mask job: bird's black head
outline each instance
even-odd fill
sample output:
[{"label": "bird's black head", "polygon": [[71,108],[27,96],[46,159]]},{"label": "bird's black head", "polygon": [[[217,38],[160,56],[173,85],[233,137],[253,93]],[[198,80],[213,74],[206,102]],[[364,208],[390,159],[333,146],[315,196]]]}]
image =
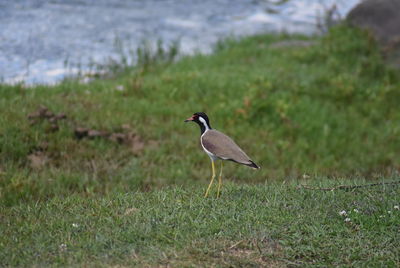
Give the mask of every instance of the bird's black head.
[{"label": "bird's black head", "polygon": [[188,122],[191,121],[195,122],[200,126],[201,130],[201,134],[202,134],[207,130],[211,129],[208,116],[203,112],[196,112],[189,118],[184,121],[184,122]]}]

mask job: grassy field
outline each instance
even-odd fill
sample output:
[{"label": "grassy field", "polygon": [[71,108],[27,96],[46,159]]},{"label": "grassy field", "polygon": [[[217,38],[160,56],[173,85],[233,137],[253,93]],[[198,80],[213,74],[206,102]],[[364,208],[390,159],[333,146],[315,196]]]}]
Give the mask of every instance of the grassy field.
[{"label": "grassy field", "polygon": [[[322,191],[297,188],[294,184],[271,183],[255,186],[229,183],[224,189],[222,197],[205,199],[201,188],[168,187],[162,190],[145,193],[135,192],[115,194],[104,198],[90,199],[75,195],[64,198],[54,198],[49,201],[15,206],[11,209],[1,209],[3,227],[0,234],[0,258],[3,265],[44,267],[49,265],[103,267],[145,266],[150,267],[164,266],[181,267],[257,267],[264,266],[273,267],[336,266],[397,267],[400,263],[400,209],[400,187],[378,187],[349,191]],[[333,183],[320,179],[317,185],[328,185]],[[352,184],[356,182],[341,181]]]},{"label": "grassy field", "polygon": [[[312,37],[281,35],[263,35],[237,40],[226,40],[216,46],[214,54],[185,57],[176,62],[156,58],[143,61],[139,66],[83,84],[71,79],[53,86],[0,85],[0,253],[3,266],[84,265],[90,266],[137,265],[212,266],[290,266],[317,265],[399,266],[399,212],[395,207],[399,205],[399,187],[395,185],[329,192],[297,188],[298,183],[308,178],[308,183],[326,185],[349,184],[397,180],[400,166],[400,71],[390,69],[385,65],[376,45],[369,35],[340,25],[323,37]],[[199,147],[199,128],[193,124],[184,124],[183,120],[198,111],[207,112],[213,127],[233,137],[262,169],[257,171],[230,163],[225,164],[224,179],[229,182],[220,199],[202,199],[210,174],[209,160]],[[296,46],[286,45],[301,40],[311,42],[312,46]],[[349,221],[338,213],[346,209]]]}]

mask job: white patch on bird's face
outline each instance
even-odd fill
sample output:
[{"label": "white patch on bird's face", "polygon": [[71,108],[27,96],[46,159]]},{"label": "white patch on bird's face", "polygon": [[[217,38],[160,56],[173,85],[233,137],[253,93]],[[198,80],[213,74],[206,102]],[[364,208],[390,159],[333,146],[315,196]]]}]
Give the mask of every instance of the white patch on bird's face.
[{"label": "white patch on bird's face", "polygon": [[203,117],[199,116],[199,121],[203,124],[205,128],[205,132],[209,130],[210,129],[206,121]]}]

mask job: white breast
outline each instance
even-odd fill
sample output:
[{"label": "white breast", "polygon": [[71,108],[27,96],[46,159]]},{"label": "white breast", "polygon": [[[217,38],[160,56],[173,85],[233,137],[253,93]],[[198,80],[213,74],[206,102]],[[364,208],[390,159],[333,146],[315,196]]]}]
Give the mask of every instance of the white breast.
[{"label": "white breast", "polygon": [[217,161],[215,160],[221,159],[215,155],[207,150],[204,146],[202,140],[203,136],[206,134],[209,129],[205,129],[207,130],[202,134],[200,139],[201,145],[203,149],[208,155],[211,159],[213,161]]}]

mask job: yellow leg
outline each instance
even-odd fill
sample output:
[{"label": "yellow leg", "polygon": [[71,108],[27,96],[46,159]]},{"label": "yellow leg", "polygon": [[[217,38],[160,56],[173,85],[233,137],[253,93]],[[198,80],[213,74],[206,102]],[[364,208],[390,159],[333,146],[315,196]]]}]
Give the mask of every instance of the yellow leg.
[{"label": "yellow leg", "polygon": [[217,197],[219,197],[220,193],[220,189],[222,185],[222,174],[223,162],[221,159],[221,164],[219,177],[219,181],[217,193]]},{"label": "yellow leg", "polygon": [[213,184],[213,182],[215,175],[215,171],[214,162],[215,161],[211,160],[212,171],[212,175],[210,183],[206,191],[205,196],[206,197],[207,197],[212,184]]}]

